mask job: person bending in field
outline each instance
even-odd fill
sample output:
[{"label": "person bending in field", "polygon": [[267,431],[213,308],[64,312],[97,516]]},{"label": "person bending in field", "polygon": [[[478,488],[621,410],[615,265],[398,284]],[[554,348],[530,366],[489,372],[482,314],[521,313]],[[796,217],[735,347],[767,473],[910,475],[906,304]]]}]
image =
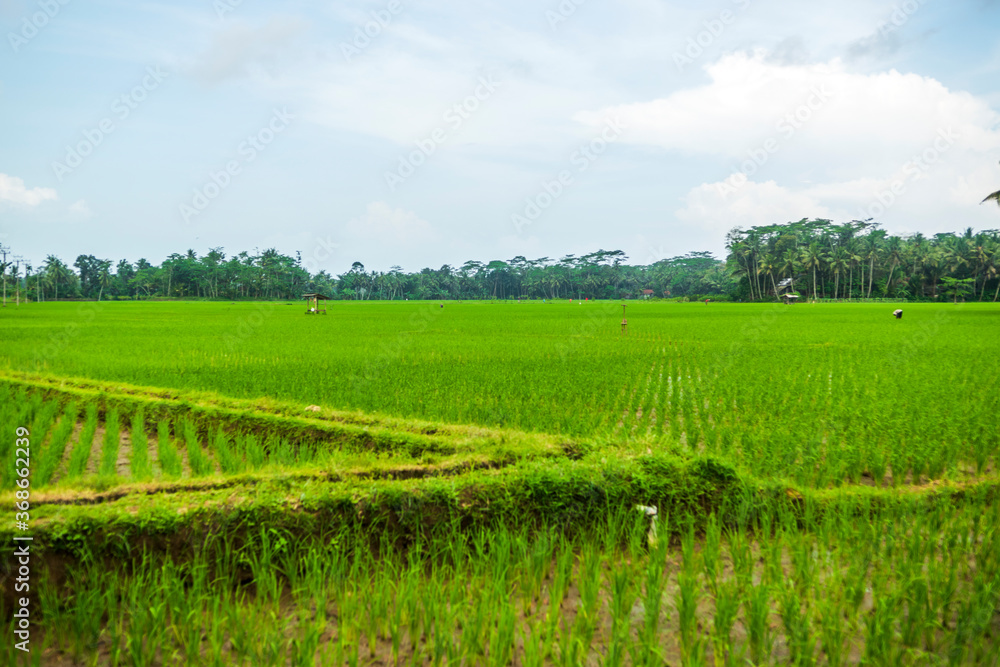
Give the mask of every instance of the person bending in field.
[{"label": "person bending in field", "polygon": [[896,319],[901,319],[902,315],[902,309],[898,309],[894,311],[893,312],[893,316],[894,315]]}]

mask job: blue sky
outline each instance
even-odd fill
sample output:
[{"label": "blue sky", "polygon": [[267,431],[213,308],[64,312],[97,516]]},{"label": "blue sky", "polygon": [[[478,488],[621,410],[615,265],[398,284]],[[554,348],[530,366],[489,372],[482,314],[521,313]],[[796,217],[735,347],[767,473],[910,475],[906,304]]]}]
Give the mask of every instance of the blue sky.
[{"label": "blue sky", "polygon": [[79,254],[160,262],[168,253],[222,246],[228,253],[271,247],[302,254],[310,268],[340,273],[357,260],[374,269],[438,267],[443,264],[623,249],[638,264],[699,249],[722,254],[727,229],[813,217],[874,218],[895,234],[1000,227],[1000,210],[978,202],[1000,185],[1000,2],[987,0],[811,3],[758,0],[685,1],[411,2],[264,3],[233,0],[164,3],[0,0],[0,242],[36,264],[51,252],[70,262]]}]

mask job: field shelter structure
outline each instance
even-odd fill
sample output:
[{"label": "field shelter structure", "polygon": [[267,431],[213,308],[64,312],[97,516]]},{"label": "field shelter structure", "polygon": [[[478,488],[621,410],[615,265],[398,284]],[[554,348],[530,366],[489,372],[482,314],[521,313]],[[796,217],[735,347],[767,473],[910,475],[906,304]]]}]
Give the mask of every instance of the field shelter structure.
[{"label": "field shelter structure", "polygon": [[326,314],[326,310],[325,303],[322,304],[322,308],[320,302],[325,302],[331,298],[319,293],[307,293],[302,295],[304,300],[305,298],[309,303],[309,307],[306,311],[306,314]]}]

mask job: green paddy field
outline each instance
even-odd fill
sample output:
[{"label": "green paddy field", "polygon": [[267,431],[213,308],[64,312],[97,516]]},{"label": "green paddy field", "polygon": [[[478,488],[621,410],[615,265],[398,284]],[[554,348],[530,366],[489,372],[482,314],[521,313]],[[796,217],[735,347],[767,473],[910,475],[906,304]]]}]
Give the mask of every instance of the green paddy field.
[{"label": "green paddy field", "polygon": [[[24,655],[7,642],[0,651],[4,664],[389,664],[996,664],[1000,645],[1000,504],[998,500],[1000,308],[990,304],[902,304],[903,320],[890,315],[897,305],[840,303],[782,305],[627,302],[623,335],[621,302],[331,302],[327,315],[306,316],[302,303],[136,302],[25,304],[0,311],[0,505],[10,508],[0,538],[32,534],[32,654]],[[0,618],[16,630],[13,557],[0,556]],[[18,531],[13,510],[24,469],[30,480],[30,529]],[[16,462],[14,432],[20,426],[30,431],[30,461]]]}]

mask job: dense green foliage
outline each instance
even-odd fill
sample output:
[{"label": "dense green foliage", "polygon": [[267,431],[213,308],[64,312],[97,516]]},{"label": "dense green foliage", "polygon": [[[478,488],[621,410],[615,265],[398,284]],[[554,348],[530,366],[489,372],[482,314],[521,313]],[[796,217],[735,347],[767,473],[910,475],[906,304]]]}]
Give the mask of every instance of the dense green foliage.
[{"label": "dense green foliage", "polygon": [[51,254],[42,267],[5,265],[3,275],[29,300],[53,300],[61,297],[106,298],[194,297],[231,300],[296,298],[306,291],[319,291],[335,299],[354,300],[432,299],[598,298],[727,296],[744,300],[771,300],[798,287],[811,297],[840,299],[885,298],[912,300],[997,300],[1000,295],[1000,232],[996,230],[901,237],[891,236],[870,221],[835,224],[826,220],[803,221],[732,230],[727,236],[728,258],[723,262],[702,251],[666,259],[649,258],[649,264],[629,264],[624,252],[600,250],[578,257],[496,260],[408,272],[395,265],[388,271],[368,271],[360,261],[338,277],[313,268],[308,261],[269,249],[256,254],[241,252],[228,258],[222,248],[214,248],[200,258],[194,250],[172,254],[157,267],[145,259],[113,261],[80,254],[71,267]]},{"label": "dense green foliage", "polygon": [[228,259],[220,247],[199,258],[192,249],[185,254],[172,254],[157,267],[142,258],[134,264],[122,259],[112,271],[112,261],[81,254],[74,263],[75,272],[56,256],[49,256],[42,268],[12,277],[28,300],[51,300],[68,297],[94,299],[111,298],[191,297],[232,300],[297,298],[306,291],[318,291],[334,299],[353,300],[433,299],[610,298],[645,296],[644,289],[654,296],[693,297],[703,294],[721,295],[730,292],[735,285],[723,263],[704,251],[656,261],[647,266],[628,266],[624,252],[600,250],[580,257],[568,255],[556,261],[547,257],[531,260],[519,256],[509,260],[469,261],[457,268],[449,265],[407,273],[396,265],[388,271],[367,271],[362,263],[356,261],[350,270],[336,277],[322,270],[311,275],[307,261],[279,254],[274,248],[254,255],[244,252]]},{"label": "dense green foliage", "polygon": [[889,297],[900,300],[997,300],[1000,295],[1000,230],[987,230],[974,234],[970,227],[962,234],[940,233],[928,238],[919,233],[907,237],[891,236],[869,221],[836,225],[827,220],[804,220],[796,223],[752,227],[748,230],[734,229],[727,235],[728,265],[741,280],[736,294],[751,300],[772,299],[777,295],[794,290],[797,282],[802,293],[814,298],[852,299]]}]

